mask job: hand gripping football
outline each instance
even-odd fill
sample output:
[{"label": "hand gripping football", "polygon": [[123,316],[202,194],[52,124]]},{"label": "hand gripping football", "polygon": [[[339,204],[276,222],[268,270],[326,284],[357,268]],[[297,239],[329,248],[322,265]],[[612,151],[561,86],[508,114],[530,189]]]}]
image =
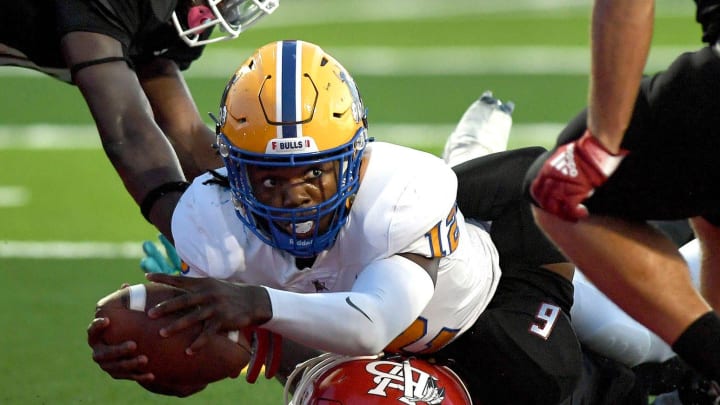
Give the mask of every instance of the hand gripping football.
[{"label": "hand gripping football", "polygon": [[[152,385],[163,387],[197,386],[206,384],[229,377],[233,378],[237,377],[250,360],[250,345],[242,334],[237,331],[215,335],[206,346],[190,357],[185,351],[200,333],[201,328],[199,324],[166,338],[160,337],[159,330],[181,316],[181,312],[156,319],[150,319],[145,312],[162,301],[184,294],[183,290],[160,283],[147,283],[134,285],[114,292],[97,302],[95,317],[105,317],[110,319],[110,324],[104,332],[103,339],[106,344],[115,345],[131,339],[137,343],[137,353],[146,355],[149,359],[145,370],[156,375]],[[146,386],[150,391],[160,392]]]}]

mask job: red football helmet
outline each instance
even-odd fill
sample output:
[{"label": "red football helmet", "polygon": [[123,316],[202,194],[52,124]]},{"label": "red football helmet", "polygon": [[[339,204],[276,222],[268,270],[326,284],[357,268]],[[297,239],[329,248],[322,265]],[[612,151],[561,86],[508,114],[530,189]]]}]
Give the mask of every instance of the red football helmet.
[{"label": "red football helmet", "polygon": [[[429,363],[428,361],[412,357],[351,357],[329,354],[325,354],[299,365],[290,376],[286,385],[286,403],[293,405],[383,405],[387,404],[400,405],[404,404],[427,405],[471,405],[472,401],[464,384],[454,372],[447,367]],[[288,402],[289,388],[300,373],[302,373],[292,400]]]}]

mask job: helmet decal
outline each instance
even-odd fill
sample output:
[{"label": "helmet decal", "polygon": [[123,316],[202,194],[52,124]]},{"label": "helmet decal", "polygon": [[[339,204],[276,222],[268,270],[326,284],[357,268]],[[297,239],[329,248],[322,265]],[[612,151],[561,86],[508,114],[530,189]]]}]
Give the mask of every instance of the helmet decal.
[{"label": "helmet decal", "polygon": [[448,367],[430,363],[429,361],[413,357],[395,357],[369,356],[353,357],[327,353],[299,364],[286,380],[285,392],[286,404],[288,401],[290,389],[294,384],[295,389],[292,399],[289,403],[295,405],[315,405],[319,403],[330,403],[344,405],[357,405],[370,403],[381,405],[423,404],[434,405],[468,405],[472,404],[468,390],[460,378]]},{"label": "helmet decal", "polygon": [[445,395],[445,389],[438,386],[438,378],[431,375],[424,371],[411,366],[409,360],[405,359],[401,364],[393,361],[379,360],[368,363],[365,368],[368,373],[374,376],[373,381],[377,383],[374,388],[368,391],[368,394],[386,397],[389,391],[397,390],[403,394],[395,393],[391,394],[399,397],[399,401],[404,403],[411,404],[421,401],[431,404],[437,404],[441,403]]},{"label": "helmet decal", "polygon": [[[276,88],[277,98],[283,100],[275,106],[278,110],[276,116],[281,117],[280,121],[284,123],[295,123],[300,121],[301,112],[299,111],[301,103],[299,96],[300,87],[298,82],[300,78],[298,74],[300,67],[297,65],[302,62],[302,50],[297,41],[284,41],[278,44],[278,52],[277,75],[280,77],[279,84]],[[302,126],[284,125],[280,128],[282,138],[293,137],[297,137],[299,132],[302,137]]]},{"label": "helmet decal", "polygon": [[295,139],[280,139],[268,141],[266,152],[268,154],[281,154],[286,153],[309,152],[317,152],[318,150],[313,138],[309,137],[295,137]]},{"label": "helmet decal", "polygon": [[[281,118],[276,122],[283,125],[277,125],[277,138],[295,138],[291,139],[273,140],[269,141],[266,150],[268,154],[279,153],[310,152],[318,151],[315,141],[310,137],[304,137],[302,123],[312,120],[315,105],[310,106],[310,117],[302,117],[303,101],[302,89],[299,82],[301,79],[302,47],[298,41],[283,41],[277,43],[277,54],[278,62],[276,66],[276,77],[280,78],[275,90],[275,99],[283,101],[275,104],[276,112],[275,116]],[[312,90],[315,94],[313,100],[317,101],[317,89],[313,83]]]}]

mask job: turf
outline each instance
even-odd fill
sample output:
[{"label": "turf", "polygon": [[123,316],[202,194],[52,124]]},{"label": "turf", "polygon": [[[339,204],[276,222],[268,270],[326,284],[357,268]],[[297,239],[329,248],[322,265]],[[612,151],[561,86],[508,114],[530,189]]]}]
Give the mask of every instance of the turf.
[{"label": "turf", "polygon": [[[61,259],[15,258],[16,254],[2,249],[17,241],[137,242],[155,238],[156,232],[146,224],[100,149],[56,149],[0,148],[0,190],[11,186],[25,189],[29,197],[26,204],[0,207],[0,345],[4,349],[0,359],[0,404],[121,404],[126,403],[183,404],[280,404],[281,386],[273,381],[250,386],[241,379],[224,381],[191,398],[180,400],[149,394],[133,383],[113,380],[92,363],[84,332],[93,315],[95,302],[124,282],[142,282],[137,259]],[[485,11],[474,5],[467,13],[449,9],[445,14],[414,18],[383,16],[384,1],[346,1],[347,12],[316,21],[309,17],[321,17],[337,6],[332,0],[305,0],[296,4],[282,3],[275,22],[253,28],[236,41],[216,45],[219,50],[237,51],[237,55],[218,67],[227,69],[227,77],[247,55],[245,51],[277,39],[296,38],[317,42],[326,48],[380,47],[410,49],[441,49],[461,46],[506,49],[522,47],[587,47],[589,6],[535,7],[508,11],[500,7],[511,2],[486,0],[499,11]],[[486,89],[493,89],[498,96],[516,101],[515,124],[563,123],[584,106],[587,87],[587,72],[524,74],[499,71],[455,74],[359,74],[355,77],[369,109],[370,125],[389,124],[453,125],[470,102]],[[76,88],[38,75],[20,76],[0,72],[0,126],[24,126],[34,124],[63,125],[92,126],[92,120]],[[699,46],[699,29],[693,20],[692,1],[683,7],[667,0],[658,2],[658,19],[654,45],[693,48]],[[225,79],[194,74],[187,80],[201,111],[216,111]],[[409,3],[418,8],[444,4],[433,0],[419,0]],[[444,132],[428,150],[437,154],[444,143]],[[526,139],[511,139],[511,148],[528,144]],[[377,8],[376,13],[362,13],[369,7]],[[452,67],[458,60],[440,61]]]}]

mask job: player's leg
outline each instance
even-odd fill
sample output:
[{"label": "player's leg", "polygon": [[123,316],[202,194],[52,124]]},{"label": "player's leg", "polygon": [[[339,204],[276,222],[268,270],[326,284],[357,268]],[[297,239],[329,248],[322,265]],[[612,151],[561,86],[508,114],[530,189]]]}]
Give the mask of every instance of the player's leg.
[{"label": "player's leg", "polygon": [[[574,301],[571,313],[574,327],[581,342],[600,355],[614,359],[632,367],[645,363],[663,363],[676,356],[669,345],[646,327],[631,317],[613,302],[577,269],[573,278],[574,292]],[[679,252],[688,264],[694,288],[699,288],[700,252],[698,240],[692,240],[679,248]],[[660,222],[656,224],[662,231],[666,222]],[[678,224],[671,223],[672,228]]]},{"label": "player's leg", "polygon": [[710,378],[720,379],[720,352],[717,339],[720,334],[720,320],[693,286],[687,266],[674,245],[648,225],[628,222],[616,219],[594,217],[575,223],[560,221],[556,217],[536,209],[536,219],[549,235],[578,266],[582,267],[585,275],[626,312],[662,338],[684,360]]},{"label": "player's leg", "polygon": [[445,161],[452,167],[477,157],[506,150],[510,131],[512,124],[512,114],[514,107],[513,102],[503,102],[493,96],[492,92],[486,90],[479,99],[470,105],[461,118],[456,127],[447,139],[442,156]]},{"label": "player's leg", "polygon": [[[720,333],[720,320],[692,284],[688,267],[671,241],[642,220],[649,218],[678,219],[692,217],[719,209],[710,202],[717,201],[716,185],[720,183],[720,164],[714,155],[720,148],[720,139],[711,135],[720,124],[717,94],[720,89],[720,82],[716,79],[720,61],[709,49],[680,56],[667,71],[644,81],[622,146],[631,151],[617,171],[585,202],[592,216],[576,223],[564,221],[537,208],[533,208],[537,222],[567,257],[577,265],[593,283],[626,312],[661,337],[687,362],[713,378],[720,377],[720,345],[716,340]],[[585,117],[579,116],[561,135],[561,144],[584,131]],[[535,177],[542,156],[527,174],[526,184]]]},{"label": "player's leg", "polygon": [[573,280],[574,292],[574,302],[571,311],[572,321],[579,340],[590,349],[605,357],[613,359],[631,367],[647,362],[661,362],[675,356],[670,347],[658,337],[641,324],[632,318],[609,299],[590,282],[580,271],[576,270]]},{"label": "player's leg", "polygon": [[700,289],[702,294],[705,298],[716,311],[720,309],[720,228],[707,220],[700,217],[692,218],[692,225],[698,240],[702,258],[701,265],[701,272]]},{"label": "player's leg", "polygon": [[[654,403],[667,405],[685,403],[714,403],[720,396],[712,382],[700,375],[680,360],[669,345],[641,324],[629,316],[591,283],[580,271],[576,270],[573,281],[574,289],[574,302],[571,312],[573,325],[580,341],[584,346],[602,357],[612,359],[631,367],[636,376],[635,394],[646,392],[658,396]],[[611,374],[622,375],[621,370],[615,366],[608,369],[603,367],[584,374],[575,397],[576,399],[606,384]],[[696,239],[684,244],[679,250],[682,256],[688,264],[692,281],[695,288],[699,288],[700,258],[700,244]],[[585,357],[586,367],[598,365],[596,359]],[[663,231],[667,223],[663,221],[654,224]],[[679,225],[671,223],[671,228]],[[684,237],[674,243],[687,239]],[[684,228],[682,234],[687,234]]]},{"label": "player's leg", "polygon": [[601,291],[633,317],[671,344],[695,320],[711,309],[693,287],[687,265],[678,252],[676,246],[652,227],[643,223],[631,222],[613,218],[592,216],[576,223],[563,221],[537,208],[533,208],[536,220],[546,233]]},{"label": "player's leg", "polygon": [[[522,198],[522,190],[519,186],[527,168],[545,149],[539,148],[525,148],[484,156],[454,167],[459,183],[458,204],[467,218],[492,221],[491,235],[500,255],[504,272],[502,286],[515,282],[524,285],[533,282],[534,272],[518,266],[522,263],[532,263],[537,266],[562,263],[566,260],[544,236],[535,225],[528,205]],[[584,352],[584,365],[579,385],[574,390],[569,403],[600,403],[594,394],[612,389],[612,396],[605,396],[613,405],[620,398],[626,399],[643,395],[631,391],[632,381],[630,366],[652,358],[665,359],[673,355],[668,346],[644,327],[636,322],[587,282],[576,286],[573,310],[573,325],[579,336],[598,349],[599,353]],[[479,341],[493,342],[503,340],[495,331],[495,324],[502,331],[511,330],[503,324],[508,317],[507,323],[524,325],[517,328],[513,342],[523,336],[529,322],[534,321],[533,312],[542,304],[538,301],[525,313],[516,310],[512,315],[494,307],[481,318],[474,333]],[[521,342],[505,353],[492,349],[490,355],[475,345],[467,352],[478,353],[493,359],[499,357],[496,363],[518,365],[506,359],[507,353],[516,352],[532,358],[538,348]],[[546,283],[534,283],[537,291],[548,290],[546,285],[564,284],[546,271],[543,279],[553,281]],[[543,384],[547,387],[557,386],[552,373],[536,369],[536,374],[546,379]],[[519,389],[518,383],[505,382],[506,386]],[[496,396],[483,398],[500,398],[508,392],[500,391]],[[557,302],[561,293],[545,300]],[[502,301],[502,289],[496,301]],[[653,343],[661,342],[660,351]],[[543,351],[554,350],[549,344]],[[626,360],[625,364],[615,360]],[[582,294],[588,291],[594,294]],[[489,390],[485,386],[481,391]]]}]

